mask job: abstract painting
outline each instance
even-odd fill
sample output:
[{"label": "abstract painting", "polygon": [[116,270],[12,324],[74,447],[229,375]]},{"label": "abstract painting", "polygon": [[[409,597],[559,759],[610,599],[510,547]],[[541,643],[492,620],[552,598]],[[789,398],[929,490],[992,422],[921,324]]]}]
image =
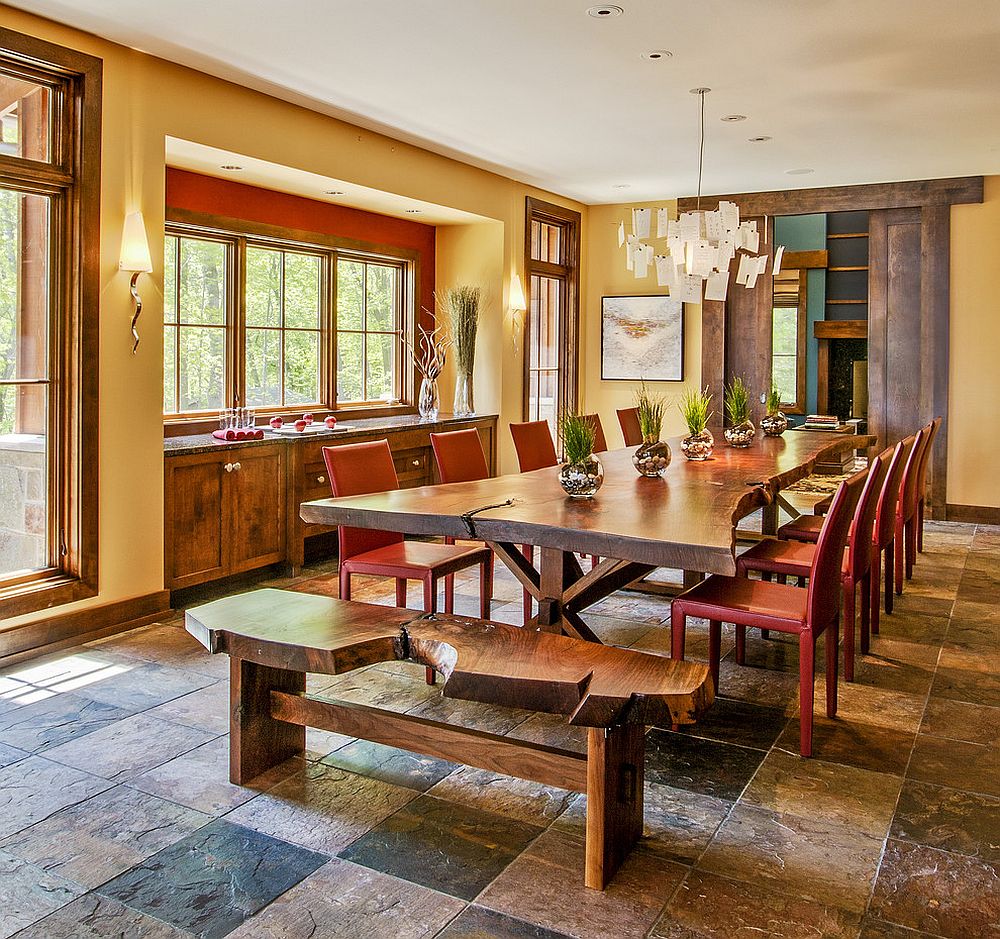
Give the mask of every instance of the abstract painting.
[{"label": "abstract painting", "polygon": [[602,380],[683,381],[683,304],[678,298],[655,296],[614,296],[602,298]]}]

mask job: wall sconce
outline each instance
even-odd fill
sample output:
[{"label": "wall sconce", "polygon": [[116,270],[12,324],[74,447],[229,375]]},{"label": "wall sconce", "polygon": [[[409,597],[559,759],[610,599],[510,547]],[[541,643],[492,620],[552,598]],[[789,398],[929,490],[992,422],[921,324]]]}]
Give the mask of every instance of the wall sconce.
[{"label": "wall sconce", "polygon": [[521,314],[527,311],[527,305],[521,281],[518,274],[514,273],[511,277],[509,289],[509,300],[508,305],[511,312],[513,340],[513,345],[515,353],[519,351],[519,337],[521,330]]},{"label": "wall sconce", "polygon": [[134,312],[131,322],[131,330],[134,341],[132,353],[136,354],[140,339],[136,327],[142,308],[142,302],[136,288],[138,278],[141,273],[149,273],[153,269],[142,212],[133,212],[126,216],[124,223],[119,266],[120,270],[132,272],[130,283],[130,289],[134,304]]}]

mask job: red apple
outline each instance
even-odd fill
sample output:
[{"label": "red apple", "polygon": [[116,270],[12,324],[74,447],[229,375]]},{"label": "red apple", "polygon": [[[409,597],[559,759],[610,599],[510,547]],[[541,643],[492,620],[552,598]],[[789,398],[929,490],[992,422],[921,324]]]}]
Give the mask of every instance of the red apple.
[{"label": "red apple", "polygon": [[283,419],[279,416],[275,416],[270,419],[269,423],[272,428],[276,430],[283,426]]},{"label": "red apple", "polygon": [[332,415],[328,415],[324,420],[326,427],[331,430],[334,429],[337,422],[337,418]]},{"label": "red apple", "polygon": [[304,413],[302,419],[307,424],[312,424],[314,420],[313,413]]},{"label": "red apple", "polygon": [[294,425],[295,429],[299,432],[303,432],[308,425],[308,422],[304,419],[300,419],[295,421]]}]

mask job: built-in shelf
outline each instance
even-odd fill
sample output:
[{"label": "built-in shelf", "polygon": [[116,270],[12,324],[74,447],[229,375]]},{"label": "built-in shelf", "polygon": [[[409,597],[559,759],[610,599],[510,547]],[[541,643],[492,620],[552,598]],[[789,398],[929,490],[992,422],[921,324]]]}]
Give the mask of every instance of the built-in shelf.
[{"label": "built-in shelf", "polygon": [[854,238],[867,238],[869,234],[868,232],[859,232],[855,233],[843,233],[827,234],[827,240],[835,239]]},{"label": "built-in shelf", "polygon": [[818,321],[814,323],[814,337],[820,340],[858,338],[867,338],[868,320],[836,320],[834,321]]},{"label": "built-in shelf", "polygon": [[867,304],[868,300],[867,299],[840,299],[826,300],[826,305]]},{"label": "built-in shelf", "polygon": [[863,266],[843,266],[829,267],[828,271],[834,272],[869,271],[869,266],[865,265]]}]

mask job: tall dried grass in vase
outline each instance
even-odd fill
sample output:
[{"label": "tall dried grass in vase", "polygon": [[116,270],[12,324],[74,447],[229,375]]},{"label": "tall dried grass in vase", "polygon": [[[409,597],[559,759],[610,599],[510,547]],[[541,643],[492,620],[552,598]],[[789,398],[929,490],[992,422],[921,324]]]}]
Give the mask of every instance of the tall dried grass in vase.
[{"label": "tall dried grass in vase", "polygon": [[454,339],[457,370],[453,411],[456,416],[466,416],[474,413],[474,400],[473,377],[477,335],[481,303],[481,292],[479,287],[461,285],[449,289],[446,294],[446,302]]}]

